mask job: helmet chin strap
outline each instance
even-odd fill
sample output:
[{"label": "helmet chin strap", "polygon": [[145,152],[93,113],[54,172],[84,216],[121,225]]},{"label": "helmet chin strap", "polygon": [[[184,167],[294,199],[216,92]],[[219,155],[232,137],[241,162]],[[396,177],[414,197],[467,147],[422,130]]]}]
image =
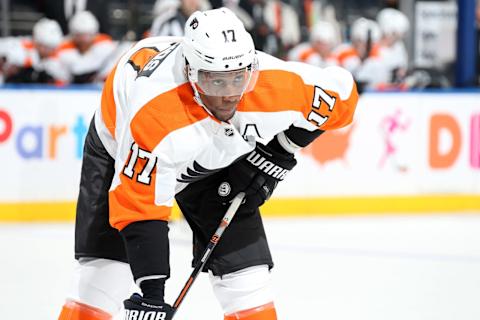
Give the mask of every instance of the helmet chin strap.
[{"label": "helmet chin strap", "polygon": [[191,86],[194,93],[194,97],[193,97],[195,102],[207,111],[207,113],[211,115],[212,116],[214,116],[206,106],[203,102],[198,91],[198,90],[195,85],[194,81],[191,80],[191,76],[192,72],[189,64],[187,60],[185,58],[185,75],[187,78]]},{"label": "helmet chin strap", "polygon": [[194,82],[189,79],[189,82],[194,92],[194,96],[193,98],[195,102],[199,105],[210,115],[214,117],[215,117],[211,112],[206,106],[202,100],[198,91],[194,83]]}]

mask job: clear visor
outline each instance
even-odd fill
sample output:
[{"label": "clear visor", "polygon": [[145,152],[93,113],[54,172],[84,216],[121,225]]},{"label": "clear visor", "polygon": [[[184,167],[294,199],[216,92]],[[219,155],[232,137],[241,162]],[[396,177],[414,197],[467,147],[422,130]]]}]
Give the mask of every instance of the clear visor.
[{"label": "clear visor", "polygon": [[200,70],[198,72],[198,81],[196,82],[196,86],[199,92],[204,95],[221,97],[234,96],[240,96],[247,92],[252,90],[258,77],[256,68],[249,67],[231,71],[219,71],[221,72]]}]

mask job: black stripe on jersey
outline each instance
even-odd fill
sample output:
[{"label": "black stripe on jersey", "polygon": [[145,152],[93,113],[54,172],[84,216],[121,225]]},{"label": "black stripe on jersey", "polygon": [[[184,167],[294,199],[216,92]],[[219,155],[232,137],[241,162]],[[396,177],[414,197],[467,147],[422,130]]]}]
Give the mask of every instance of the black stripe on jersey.
[{"label": "black stripe on jersey", "polygon": [[207,173],[211,171],[210,169],[207,169],[202,166],[196,161],[194,161],[193,164],[193,169],[197,172],[203,173]]},{"label": "black stripe on jersey", "polygon": [[221,170],[223,168],[215,169],[209,169],[205,168],[198,163],[199,162],[194,161],[193,164],[193,169],[188,167],[187,166],[186,173],[184,173],[180,174],[180,178],[177,178],[177,181],[180,182],[187,183],[191,183],[202,179]]},{"label": "black stripe on jersey", "polygon": [[191,176],[191,177],[202,176],[202,173],[194,171],[194,170],[188,167],[187,166],[186,172],[187,170],[187,174]]}]

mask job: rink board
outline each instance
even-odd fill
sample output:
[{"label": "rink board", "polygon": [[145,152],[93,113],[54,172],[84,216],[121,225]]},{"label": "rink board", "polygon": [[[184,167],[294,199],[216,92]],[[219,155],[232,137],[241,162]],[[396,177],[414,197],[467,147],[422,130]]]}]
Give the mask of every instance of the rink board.
[{"label": "rink board", "polygon": [[[273,199],[263,208],[266,215],[370,213],[374,214],[386,212],[471,211],[480,210],[480,91],[419,93],[367,93],[361,97],[353,125],[343,129],[326,133],[298,155],[298,164],[284,182],[279,185]],[[0,161],[3,165],[0,186],[0,220],[67,220],[73,217],[78,189],[83,139],[94,111],[99,102],[100,91],[96,89],[11,89],[0,89]]]}]

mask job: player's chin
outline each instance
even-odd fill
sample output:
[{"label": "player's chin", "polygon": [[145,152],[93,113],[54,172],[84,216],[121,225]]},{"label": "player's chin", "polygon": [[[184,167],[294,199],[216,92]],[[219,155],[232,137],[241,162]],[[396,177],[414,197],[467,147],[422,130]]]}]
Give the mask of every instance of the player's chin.
[{"label": "player's chin", "polygon": [[236,111],[236,107],[228,109],[217,109],[214,115],[219,120],[224,122],[230,120],[234,115]]}]

